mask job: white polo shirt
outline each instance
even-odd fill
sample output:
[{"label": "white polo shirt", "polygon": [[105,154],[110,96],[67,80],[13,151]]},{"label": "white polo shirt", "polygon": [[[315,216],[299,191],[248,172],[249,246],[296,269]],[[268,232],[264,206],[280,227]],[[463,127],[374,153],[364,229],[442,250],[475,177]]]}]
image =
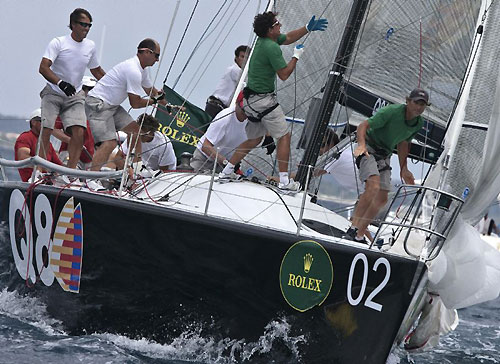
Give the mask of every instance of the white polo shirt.
[{"label": "white polo shirt", "polygon": [[234,93],[240,77],[242,71],[236,63],[231,66],[227,68],[222,78],[217,85],[215,90],[213,96],[217,98],[221,101],[227,106],[228,106]]},{"label": "white polo shirt", "polygon": [[[174,150],[169,138],[160,132],[155,130],[153,141],[146,143],[142,143],[142,152],[141,157],[143,164],[152,169],[153,170],[159,170],[159,167],[166,167],[170,170],[176,170],[177,161]],[[121,147],[124,154],[128,154],[128,143],[126,139]]]},{"label": "white polo shirt", "polygon": [[[81,42],[77,42],[69,35],[53,38],[45,50],[43,57],[52,61],[51,69],[60,79],[69,83],[75,87],[77,92],[82,88],[82,81],[86,68],[93,69],[99,66],[94,41],[84,38]],[[66,96],[62,90],[56,85],[49,82],[47,84],[56,92],[62,95]]]},{"label": "white polo shirt", "polygon": [[128,96],[128,92],[140,96],[145,94],[143,87],[150,88],[153,86],[146,69],[143,69],[137,56],[135,56],[116,65],[110,70],[98,81],[96,85],[87,95],[92,96],[100,99],[111,105],[120,105]]},{"label": "white polo shirt", "polygon": [[228,159],[233,155],[236,148],[242,143],[248,139],[245,130],[248,119],[241,122],[237,119],[235,111],[235,105],[232,106],[221,111],[214,119],[215,121],[210,124],[205,134],[200,139],[197,146],[201,153],[210,159],[208,155],[203,152],[202,147],[203,143],[207,139],[213,144],[215,148],[220,148],[218,152]]}]

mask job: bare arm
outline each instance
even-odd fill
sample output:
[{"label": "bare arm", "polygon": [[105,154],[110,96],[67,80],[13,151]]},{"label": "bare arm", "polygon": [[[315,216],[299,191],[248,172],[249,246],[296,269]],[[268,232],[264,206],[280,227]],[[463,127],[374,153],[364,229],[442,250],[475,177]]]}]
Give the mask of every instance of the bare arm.
[{"label": "bare arm", "polygon": [[287,33],[286,34],[286,39],[283,43],[283,45],[287,45],[291,44],[295,42],[301,38],[306,34],[308,33],[306,27],[304,26],[302,27],[291,31]]},{"label": "bare arm", "polygon": [[366,147],[366,133],[369,127],[368,120],[366,120],[357,126],[357,141],[358,145],[354,152],[354,156],[357,157],[363,154],[367,156],[369,156],[369,154]]},{"label": "bare arm", "polygon": [[60,79],[50,68],[52,64],[52,61],[46,58],[42,58],[39,68],[39,73],[49,82],[56,84],[58,83]]},{"label": "bare arm", "polygon": [[126,157],[120,149],[119,149],[116,154],[113,162],[115,163],[117,171],[118,170],[120,170],[124,168],[124,161]]},{"label": "bare arm", "polygon": [[66,143],[70,143],[69,142],[71,138],[60,129],[54,129],[52,133],[52,135],[58,139],[62,142]]},{"label": "bare arm", "polygon": [[297,62],[297,58],[293,57],[292,58],[288,63],[287,66],[277,71],[277,74],[280,79],[284,81],[285,80],[287,80],[294,70],[296,66]]},{"label": "bare arm", "polygon": [[408,184],[415,184],[413,174],[408,170],[407,165],[407,158],[409,154],[410,147],[410,143],[406,141],[398,143],[397,148],[398,156],[400,167],[400,174],[403,181]]},{"label": "bare arm", "polygon": [[105,71],[99,66],[98,67],[90,70],[90,71],[95,78],[97,78],[97,80],[99,80],[105,75]]},{"label": "bare arm", "polygon": [[202,146],[202,150],[205,154],[210,156],[211,159],[215,160],[216,154],[217,156],[217,163],[222,164],[225,159],[226,159],[224,155],[220,154],[221,153],[217,154],[217,151],[211,142],[207,139],[206,138]]},{"label": "bare arm", "polygon": [[[138,95],[133,94],[128,92],[128,96],[131,107],[135,109],[144,108],[153,105],[156,101],[151,98],[142,98]],[[161,101],[165,102],[165,100],[162,100],[158,103],[162,103]]]},{"label": "bare arm", "polygon": [[[154,87],[150,88],[143,87],[143,88],[147,95],[156,96],[157,96],[162,93],[164,92],[155,88]],[[164,99],[162,99],[157,102],[162,105],[166,105],[167,103],[168,102]]]},{"label": "bare arm", "polygon": [[18,149],[17,154],[17,159],[19,160],[23,160],[31,157],[30,154],[30,149],[26,147],[22,147]]}]

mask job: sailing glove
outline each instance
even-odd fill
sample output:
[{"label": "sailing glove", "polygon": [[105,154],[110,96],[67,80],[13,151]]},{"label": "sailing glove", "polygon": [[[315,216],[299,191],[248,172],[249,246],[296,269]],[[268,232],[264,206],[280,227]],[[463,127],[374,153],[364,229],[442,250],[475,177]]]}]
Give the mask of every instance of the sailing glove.
[{"label": "sailing glove", "polygon": [[300,45],[295,46],[293,55],[292,57],[296,58],[298,60],[302,54],[304,50],[304,45],[302,44],[298,44]]},{"label": "sailing glove", "polygon": [[59,87],[68,97],[74,95],[76,92],[76,90],[74,86],[64,81],[60,80],[57,85],[59,86]]},{"label": "sailing glove", "polygon": [[267,150],[266,154],[269,155],[271,155],[276,148],[276,146],[274,142],[274,139],[270,136],[266,135],[262,144],[262,148],[266,148]]},{"label": "sailing glove", "polygon": [[308,32],[315,31],[323,31],[327,28],[328,22],[328,20],[324,18],[319,18],[321,19],[316,20],[314,14],[306,26],[306,28]]}]

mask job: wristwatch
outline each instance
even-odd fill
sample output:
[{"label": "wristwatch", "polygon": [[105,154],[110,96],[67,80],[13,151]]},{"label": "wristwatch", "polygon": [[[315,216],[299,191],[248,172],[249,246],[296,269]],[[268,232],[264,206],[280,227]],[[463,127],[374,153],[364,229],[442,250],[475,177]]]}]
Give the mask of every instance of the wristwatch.
[{"label": "wristwatch", "polygon": [[226,159],[224,159],[222,163],[222,165],[226,166],[228,164],[228,160]]}]

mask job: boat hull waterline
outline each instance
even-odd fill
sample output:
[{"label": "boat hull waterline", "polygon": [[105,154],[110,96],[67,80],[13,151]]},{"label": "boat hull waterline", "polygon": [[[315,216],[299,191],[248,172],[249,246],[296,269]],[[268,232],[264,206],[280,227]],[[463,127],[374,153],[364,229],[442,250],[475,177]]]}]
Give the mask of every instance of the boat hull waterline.
[{"label": "boat hull waterline", "polygon": [[363,245],[334,243],[208,216],[93,193],[41,186],[27,193],[28,183],[6,182],[1,185],[1,221],[6,235],[2,240],[2,254],[12,258],[10,289],[39,297],[46,305],[48,313],[62,322],[66,331],[76,335],[95,332],[119,333],[132,337],[144,337],[166,344],[191,327],[199,327],[202,334],[221,339],[256,341],[264,334],[266,325],[276,320],[285,320],[290,326],[289,336],[304,336],[299,345],[299,358],[305,362],[364,363],[385,363],[406,312],[410,309],[412,282],[420,262],[370,249]]}]

